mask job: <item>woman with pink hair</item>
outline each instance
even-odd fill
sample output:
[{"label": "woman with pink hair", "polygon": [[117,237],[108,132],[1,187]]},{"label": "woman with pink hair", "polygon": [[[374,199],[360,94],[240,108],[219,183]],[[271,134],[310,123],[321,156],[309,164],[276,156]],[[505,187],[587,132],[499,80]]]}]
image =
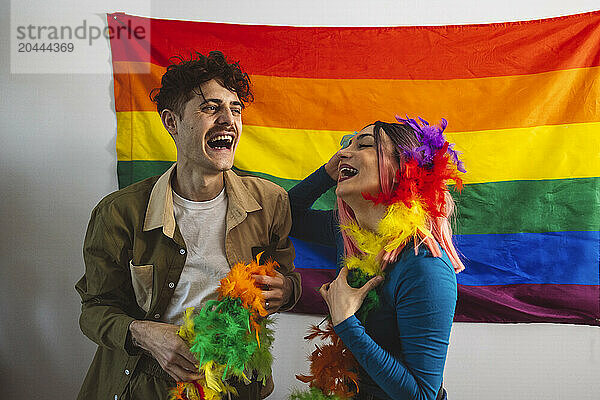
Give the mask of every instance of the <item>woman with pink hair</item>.
[{"label": "woman with pink hair", "polygon": [[[431,126],[423,120],[397,118],[397,123],[374,122],[355,133],[329,162],[289,191],[293,221],[292,236],[338,247],[340,270],[335,280],[322,286],[320,291],[330,311],[330,329],[313,328],[312,337],[320,336],[332,339],[332,345],[318,347],[311,357],[311,375],[298,378],[311,384],[311,393],[293,395],[292,399],[311,399],[323,395],[359,399],[446,399],[446,393],[441,384],[457,294],[455,274],[465,268],[452,242],[451,217],[454,211],[454,202],[446,185],[454,182],[459,189],[463,186],[458,172],[465,172],[457,153],[443,135],[447,123],[444,119],[439,127]],[[327,211],[312,210],[310,206],[319,196],[336,182],[337,210]]]}]

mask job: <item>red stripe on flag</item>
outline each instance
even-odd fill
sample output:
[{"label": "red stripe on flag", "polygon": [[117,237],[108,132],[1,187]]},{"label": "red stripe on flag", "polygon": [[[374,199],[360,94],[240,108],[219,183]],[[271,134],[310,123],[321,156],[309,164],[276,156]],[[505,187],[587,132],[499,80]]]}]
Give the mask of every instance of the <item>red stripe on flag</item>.
[{"label": "red stripe on flag", "polygon": [[258,75],[317,78],[438,79],[456,79],[531,74],[564,69],[598,66],[600,61],[596,38],[600,35],[600,11],[541,20],[477,25],[403,27],[302,27],[245,25],[150,19],[118,13],[108,15],[108,24],[114,30],[125,27],[150,26],[151,42],[151,55],[145,54],[144,47],[128,41],[111,39],[113,61],[140,61],[165,66],[170,63],[169,57],[180,54],[186,56],[192,49],[204,53],[213,50],[221,50],[231,59],[240,61],[246,72]]}]

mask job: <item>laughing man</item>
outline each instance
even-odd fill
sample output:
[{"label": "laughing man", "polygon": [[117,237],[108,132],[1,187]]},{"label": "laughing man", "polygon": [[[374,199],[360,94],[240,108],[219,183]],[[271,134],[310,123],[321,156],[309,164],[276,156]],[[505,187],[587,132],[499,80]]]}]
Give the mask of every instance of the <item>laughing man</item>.
[{"label": "laughing man", "polygon": [[[264,259],[270,256],[282,266],[276,277],[260,277],[256,280],[265,286],[264,294],[269,313],[291,309],[301,295],[299,277],[293,266],[294,251],[288,236],[292,224],[286,191],[270,182],[256,177],[238,176],[231,170],[242,130],[242,116],[245,106],[253,100],[249,78],[236,63],[229,63],[221,52],[213,51],[207,56],[197,53],[188,60],[177,58],[162,77],[161,87],[152,92],[152,96],[164,126],[174,140],[177,150],[177,162],[162,175],[150,178],[108,195],[93,209],[84,244],[85,274],[75,286],[82,299],[81,330],[99,346],[80,392],[79,399],[148,399],[165,398],[176,381],[191,381],[199,378],[195,360],[182,339],[176,334],[187,306],[200,307],[208,300],[215,299],[219,282],[236,262],[249,262],[262,250]],[[257,400],[266,397],[273,389],[272,379],[267,384],[234,382],[241,399]]]}]

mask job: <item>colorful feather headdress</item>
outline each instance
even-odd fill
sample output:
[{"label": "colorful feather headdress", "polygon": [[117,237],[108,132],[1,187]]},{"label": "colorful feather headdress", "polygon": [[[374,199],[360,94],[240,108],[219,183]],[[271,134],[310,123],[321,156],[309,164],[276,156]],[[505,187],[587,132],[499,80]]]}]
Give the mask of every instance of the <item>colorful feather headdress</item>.
[{"label": "colorful feather headdress", "polygon": [[405,161],[404,165],[396,171],[395,181],[395,188],[390,194],[378,193],[376,197],[367,193],[363,193],[364,198],[378,204],[390,205],[401,202],[410,208],[413,202],[419,202],[425,213],[432,217],[446,216],[443,209],[446,202],[445,197],[448,182],[453,180],[458,190],[462,190],[462,180],[457,172],[465,173],[464,164],[458,157],[459,153],[454,149],[454,145],[448,142],[443,134],[448,122],[443,118],[439,127],[431,125],[420,117],[421,125],[414,119],[407,118],[403,119],[396,115],[398,122],[408,125],[414,130],[420,145],[415,148],[401,148]]},{"label": "colorful feather headdress", "polygon": [[[413,119],[396,117],[398,122],[410,126],[415,132],[419,145],[415,148],[400,148],[400,153],[404,155],[404,162],[396,172],[393,189],[388,195],[381,192],[374,195],[367,193],[362,194],[366,200],[387,206],[386,213],[378,225],[377,233],[361,228],[355,221],[340,228],[353,240],[360,253],[346,256],[344,263],[348,268],[348,284],[355,288],[361,287],[374,276],[383,275],[386,264],[394,261],[402,249],[410,242],[414,243],[416,253],[420,244],[425,243],[435,257],[441,257],[438,242],[446,250],[458,273],[463,268],[450,239],[441,224],[447,224],[446,196],[448,183],[453,181],[458,190],[462,190],[462,180],[458,173],[466,173],[464,166],[452,144],[447,141],[443,133],[448,123],[444,118],[439,127],[429,125],[427,121],[419,118],[420,123]],[[314,325],[305,339],[321,338],[330,342],[317,348],[309,358],[312,376],[297,375],[297,379],[310,384],[310,390],[303,392],[296,391],[290,396],[290,400],[334,400],[350,398],[358,391],[355,359],[337,336],[330,323],[324,331]],[[368,314],[379,306],[379,298],[376,290],[370,290],[356,316],[363,324]]]},{"label": "colorful feather headdress", "polygon": [[267,314],[261,288],[257,287],[253,275],[275,276],[275,269],[279,264],[270,260],[263,265],[259,264],[261,254],[248,265],[237,263],[225,278],[220,281],[218,300],[208,301],[199,312],[194,313],[194,308],[186,309],[184,322],[177,334],[186,341],[199,364],[199,370],[203,377],[196,382],[178,382],[177,387],[171,390],[170,400],[218,400],[229,393],[237,394],[236,389],[227,382],[230,378],[235,377],[248,383],[253,374],[264,383],[271,373],[273,332],[269,327],[270,321],[266,318]]}]

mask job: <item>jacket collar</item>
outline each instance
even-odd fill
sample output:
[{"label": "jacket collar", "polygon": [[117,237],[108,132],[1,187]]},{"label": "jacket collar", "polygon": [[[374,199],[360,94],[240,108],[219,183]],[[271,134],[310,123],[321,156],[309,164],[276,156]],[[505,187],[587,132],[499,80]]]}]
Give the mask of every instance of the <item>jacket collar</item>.
[{"label": "jacket collar", "polygon": [[173,201],[171,180],[176,167],[175,162],[166,172],[161,175],[154,185],[149,198],[144,224],[143,230],[147,231],[162,227],[163,233],[172,239],[175,231],[175,221],[173,207]]},{"label": "jacket collar", "polygon": [[227,232],[228,232],[244,220],[249,212],[261,210],[262,208],[244,184],[239,176],[234,172],[230,170],[224,171],[225,188],[228,199],[228,207],[226,220]]},{"label": "jacket collar", "polygon": [[[147,231],[162,227],[163,233],[171,239],[174,237],[176,225],[174,216],[172,188],[171,182],[177,164],[173,164],[155,183],[151,192],[147,207],[143,230]],[[243,183],[241,178],[231,170],[224,171],[225,188],[228,199],[228,205],[226,221],[228,230],[234,227],[244,220],[248,212],[261,210],[262,208]]]}]

